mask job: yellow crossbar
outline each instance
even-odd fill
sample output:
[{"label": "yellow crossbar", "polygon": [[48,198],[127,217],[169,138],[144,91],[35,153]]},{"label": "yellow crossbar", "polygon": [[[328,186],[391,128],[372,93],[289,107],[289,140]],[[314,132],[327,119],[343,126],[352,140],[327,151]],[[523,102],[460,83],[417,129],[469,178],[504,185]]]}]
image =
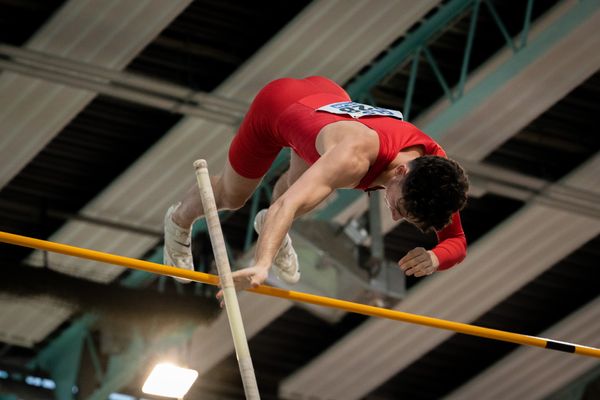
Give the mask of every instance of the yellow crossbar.
[{"label": "yellow crossbar", "polygon": [[[432,327],[480,337],[578,354],[593,357],[600,358],[600,349],[586,346],[488,328],[393,310],[360,304],[301,292],[290,291],[264,285],[248,291],[275,297],[345,310],[345,311]],[[11,244],[73,256],[145,271],[162,275],[180,277],[207,284],[218,285],[219,279],[215,275],[181,269],[160,264],[73,246],[12,234],[0,231],[0,241]]]}]

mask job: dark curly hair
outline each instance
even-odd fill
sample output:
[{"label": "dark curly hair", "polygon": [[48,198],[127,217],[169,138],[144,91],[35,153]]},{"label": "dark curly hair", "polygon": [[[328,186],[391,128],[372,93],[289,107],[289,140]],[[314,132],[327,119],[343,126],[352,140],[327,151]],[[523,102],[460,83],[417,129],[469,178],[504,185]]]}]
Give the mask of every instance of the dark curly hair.
[{"label": "dark curly hair", "polygon": [[440,230],[450,223],[454,212],[463,209],[466,203],[469,184],[465,172],[459,164],[452,160],[437,156],[423,156],[412,160],[409,164],[409,171],[404,180],[402,191],[404,207],[416,226],[423,231],[428,231],[432,229]]}]

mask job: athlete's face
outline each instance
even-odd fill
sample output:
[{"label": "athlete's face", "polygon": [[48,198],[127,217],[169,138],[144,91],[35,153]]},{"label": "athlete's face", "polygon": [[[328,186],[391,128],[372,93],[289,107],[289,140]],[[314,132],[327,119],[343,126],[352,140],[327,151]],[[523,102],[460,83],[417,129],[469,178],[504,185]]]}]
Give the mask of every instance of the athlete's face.
[{"label": "athlete's face", "polygon": [[406,216],[406,211],[404,208],[404,202],[402,199],[401,186],[396,184],[392,185],[385,190],[385,202],[392,214],[392,218],[395,222],[407,217]]},{"label": "athlete's face", "polygon": [[394,176],[389,183],[385,191],[384,198],[387,206],[390,210],[394,221],[397,221],[401,219],[409,219],[409,216],[405,208],[402,193],[402,188],[409,168],[405,165],[400,165],[396,170]]}]

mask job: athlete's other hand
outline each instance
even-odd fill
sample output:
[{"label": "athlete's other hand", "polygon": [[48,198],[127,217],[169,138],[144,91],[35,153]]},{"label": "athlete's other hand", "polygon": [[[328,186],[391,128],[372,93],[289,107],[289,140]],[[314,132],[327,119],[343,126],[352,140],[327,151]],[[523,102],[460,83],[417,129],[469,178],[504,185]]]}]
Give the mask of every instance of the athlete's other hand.
[{"label": "athlete's other hand", "polygon": [[[232,273],[233,280],[237,291],[251,288],[255,288],[259,286],[264,283],[268,276],[268,268],[263,268],[255,266],[241,269]],[[216,295],[216,297],[219,301],[222,308],[224,304],[223,291],[221,288]]]},{"label": "athlete's other hand", "polygon": [[400,267],[405,273],[408,276],[413,275],[416,277],[420,277],[430,275],[436,271],[437,271],[439,265],[439,261],[436,255],[432,251],[428,251],[421,247],[417,247],[407,253],[398,263]]}]

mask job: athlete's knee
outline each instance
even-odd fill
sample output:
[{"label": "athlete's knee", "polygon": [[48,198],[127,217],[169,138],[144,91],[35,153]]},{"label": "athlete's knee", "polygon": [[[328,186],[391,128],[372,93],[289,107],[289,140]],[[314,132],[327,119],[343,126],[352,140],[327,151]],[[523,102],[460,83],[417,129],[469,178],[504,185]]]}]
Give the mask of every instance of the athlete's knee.
[{"label": "athlete's knee", "polygon": [[247,199],[229,194],[225,193],[220,195],[219,196],[215,195],[215,199],[216,205],[218,210],[237,210],[243,207],[246,203]]},{"label": "athlete's knee", "polygon": [[244,193],[239,193],[234,190],[227,189],[223,183],[223,180],[218,177],[213,177],[213,190],[214,192],[216,205],[219,210],[237,210],[243,207],[246,203],[250,196]]},{"label": "athlete's knee", "polygon": [[243,196],[231,194],[229,194],[224,197],[223,209],[232,210],[237,210],[243,207],[246,203],[249,198],[249,196]]}]

